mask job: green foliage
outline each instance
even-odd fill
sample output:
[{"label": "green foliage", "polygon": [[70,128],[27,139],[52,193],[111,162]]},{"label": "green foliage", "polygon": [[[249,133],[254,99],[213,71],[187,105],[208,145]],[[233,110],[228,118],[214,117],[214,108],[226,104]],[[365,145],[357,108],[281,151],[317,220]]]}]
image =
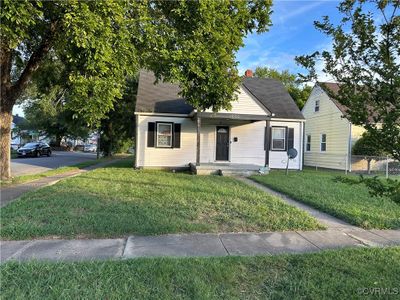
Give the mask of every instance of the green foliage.
[{"label": "green foliage", "polygon": [[355,155],[378,156],[380,156],[385,154],[375,136],[367,132],[365,132],[359,140],[357,140],[352,149],[352,153]]},{"label": "green foliage", "polygon": [[[346,0],[341,2],[338,8],[343,15],[341,22],[337,25],[332,24],[328,16],[323,17],[322,21],[315,22],[315,28],[332,39],[332,51],[317,52],[296,58],[297,62],[309,70],[309,75],[302,78],[305,80],[316,79],[316,62],[321,59],[325,63],[324,72],[336,80],[340,85],[339,93],[331,96],[336,98],[341,103],[348,107],[347,115],[354,124],[364,126],[379,142],[383,149],[400,161],[400,26],[399,1],[395,0],[363,1]],[[375,5],[375,12],[368,9],[367,5]]]},{"label": "green foliage", "polygon": [[70,94],[68,92],[70,87],[65,84],[66,76],[65,66],[54,57],[51,56],[44,61],[33,80],[33,84],[27,89],[24,96],[25,100],[24,111],[25,116],[28,122],[27,126],[31,129],[38,130],[42,134],[55,140],[57,147],[63,137],[86,139],[89,134],[90,128],[85,120],[81,118],[72,110],[68,106]]},{"label": "green foliage", "polygon": [[101,122],[100,131],[102,132],[100,142],[100,148],[105,156],[109,156],[113,153],[122,153],[127,152],[129,148],[133,146],[133,140],[135,133],[135,108],[137,89],[138,82],[136,77],[127,79],[126,88],[123,96],[120,100],[115,102],[113,109],[108,112],[106,117]]},{"label": "green foliage", "polygon": [[151,19],[151,22],[139,24],[141,35],[136,42],[142,53],[141,59],[148,68],[154,71],[158,79],[175,80],[180,84],[183,95],[189,103],[200,110],[211,108],[215,111],[222,109],[229,109],[240,81],[237,70],[237,64],[235,54],[243,44],[243,39],[246,34],[255,30],[262,32],[267,30],[270,24],[271,0],[251,1],[222,1],[207,0],[203,1],[151,1],[151,6],[144,1],[142,10],[144,19]]},{"label": "green foliage", "polygon": [[400,181],[388,178],[389,179],[382,179],[377,176],[372,177],[365,177],[361,174],[359,178],[349,177],[345,177],[339,176],[335,178],[335,181],[345,183],[352,185],[357,184],[365,184],[369,188],[369,192],[371,196],[376,197],[387,197],[398,204],[400,204]]},{"label": "green foliage", "polygon": [[[67,107],[77,113],[90,124],[97,124],[113,106],[113,101],[122,97],[126,75],[130,76],[137,72],[139,60],[142,65],[154,70],[159,78],[179,81],[184,95],[192,105],[203,109],[211,107],[218,109],[229,107],[239,81],[236,68],[235,53],[243,43],[244,36],[251,31],[264,32],[270,24],[271,0],[255,1],[214,1],[210,0],[198,1],[98,1],[7,1],[3,1],[1,17],[2,40],[7,41],[1,48],[12,50],[13,69],[15,80],[23,74],[22,70],[27,67],[28,60],[39,53],[43,44],[50,45],[50,53],[65,65],[65,83],[68,87],[67,94],[68,100]],[[47,55],[37,63],[42,65]]]},{"label": "green foliage", "polygon": [[299,108],[302,109],[310,94],[312,89],[310,86],[304,85],[298,79],[296,74],[292,74],[287,70],[281,71],[281,72],[275,69],[267,67],[258,67],[255,69],[254,76],[262,78],[272,78],[281,81],[288,91],[291,96],[294,100]]}]

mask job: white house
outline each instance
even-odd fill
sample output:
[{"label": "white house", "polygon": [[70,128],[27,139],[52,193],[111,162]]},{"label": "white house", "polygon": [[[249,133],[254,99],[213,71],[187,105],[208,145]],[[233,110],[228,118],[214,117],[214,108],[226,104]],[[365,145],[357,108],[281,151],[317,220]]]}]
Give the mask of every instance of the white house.
[{"label": "white house", "polygon": [[140,71],[136,108],[136,168],[187,168],[191,163],[199,174],[202,169],[217,169],[223,166],[232,166],[257,169],[266,166],[270,168],[286,168],[287,160],[287,149],[295,148],[299,155],[294,159],[289,161],[289,169],[302,169],[302,153],[304,122],[304,118],[293,100],[280,82],[272,79],[259,78],[251,77],[253,73],[249,69],[242,81],[238,95],[238,101],[232,102],[232,109],[228,111],[223,110],[216,113],[209,111],[197,111],[177,94],[180,90],[178,85],[164,82],[155,83],[155,78],[153,74],[147,71]]},{"label": "white house", "polygon": [[346,114],[347,108],[336,100],[328,95],[327,89],[329,89],[334,93],[339,92],[339,85],[335,83],[324,83],[317,83],[314,87],[302,111],[306,120],[304,144],[304,166],[311,166],[335,169],[350,170],[352,165],[351,151],[352,147],[365,131],[363,127],[354,125],[347,119]]}]

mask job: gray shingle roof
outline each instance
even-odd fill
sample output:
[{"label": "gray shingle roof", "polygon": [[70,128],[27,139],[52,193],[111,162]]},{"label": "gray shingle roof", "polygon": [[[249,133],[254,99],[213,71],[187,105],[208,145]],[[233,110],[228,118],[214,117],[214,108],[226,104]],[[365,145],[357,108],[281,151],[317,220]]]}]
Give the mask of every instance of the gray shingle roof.
[{"label": "gray shingle roof", "polygon": [[243,86],[255,97],[272,113],[273,113],[275,118],[294,119],[305,119],[294,101],[284,86],[280,81],[273,79],[267,78],[247,77],[242,80]]},{"label": "gray shingle roof", "polygon": [[[178,95],[180,89],[178,85],[169,83],[161,82],[155,85],[155,76],[150,72],[142,70],[139,75],[139,82],[136,106],[136,112],[149,112],[166,113],[189,114],[193,109],[192,105],[187,104],[183,98]],[[281,82],[273,79],[261,78],[252,78],[243,78],[242,84],[247,91],[251,94],[274,115],[275,118],[294,119],[304,119],[299,109]]]},{"label": "gray shingle roof", "polygon": [[152,72],[141,70],[139,76],[139,81],[136,105],[136,112],[151,112],[164,113],[187,114],[193,111],[193,107],[185,102],[183,98],[178,95],[180,89],[177,84],[162,82],[154,83],[156,79]]}]

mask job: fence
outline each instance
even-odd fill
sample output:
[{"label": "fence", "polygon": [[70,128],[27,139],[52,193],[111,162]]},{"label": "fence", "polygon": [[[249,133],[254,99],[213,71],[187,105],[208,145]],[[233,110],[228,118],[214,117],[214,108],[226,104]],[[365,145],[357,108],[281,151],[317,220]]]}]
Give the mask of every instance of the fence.
[{"label": "fence", "polygon": [[347,174],[349,172],[359,174],[386,176],[386,177],[393,176],[400,176],[400,162],[388,156],[374,156],[354,155],[348,156],[344,154],[326,153],[306,152],[304,158],[304,165],[310,167],[317,169],[326,169],[341,170]]},{"label": "fence", "polygon": [[375,175],[383,175],[386,177],[400,175],[400,162],[388,156],[368,156],[352,155],[348,170],[354,173],[366,174]]}]

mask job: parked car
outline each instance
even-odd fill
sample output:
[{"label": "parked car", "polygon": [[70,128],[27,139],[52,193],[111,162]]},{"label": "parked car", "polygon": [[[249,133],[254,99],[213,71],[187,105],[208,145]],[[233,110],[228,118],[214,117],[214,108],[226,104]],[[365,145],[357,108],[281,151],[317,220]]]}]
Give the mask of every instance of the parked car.
[{"label": "parked car", "polygon": [[18,157],[25,157],[30,156],[35,157],[39,157],[43,155],[51,156],[51,149],[49,145],[45,143],[41,142],[32,142],[26,144],[17,150]]},{"label": "parked car", "polygon": [[92,144],[86,144],[84,147],[83,151],[86,152],[96,152],[97,150],[97,146]]},{"label": "parked car", "polygon": [[74,146],[73,150],[76,151],[84,151],[84,147],[86,146],[81,144],[79,145]]}]

